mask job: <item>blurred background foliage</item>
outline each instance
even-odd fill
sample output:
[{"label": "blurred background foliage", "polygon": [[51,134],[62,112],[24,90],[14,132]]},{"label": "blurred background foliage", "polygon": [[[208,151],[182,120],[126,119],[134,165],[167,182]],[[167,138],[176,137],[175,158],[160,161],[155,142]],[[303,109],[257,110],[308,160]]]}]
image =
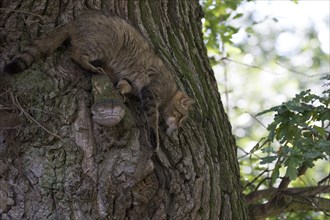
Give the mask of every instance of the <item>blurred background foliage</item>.
[{"label": "blurred background foliage", "polygon": [[[261,189],[272,187],[277,187],[283,177],[288,176],[291,181],[290,186],[299,187],[314,186],[330,174],[329,155],[330,144],[328,139],[330,130],[329,126],[330,114],[329,104],[330,84],[330,35],[330,1],[315,0],[311,1],[294,1],[284,0],[280,1],[260,0],[251,1],[231,0],[201,0],[205,15],[203,21],[205,43],[217,80],[222,99],[231,122],[238,147],[238,154],[245,194]],[[326,219],[323,212],[305,212],[303,213],[286,213],[273,219]],[[297,177],[297,169],[305,163],[308,168],[305,174]],[[329,185],[329,179],[324,183]],[[264,114],[257,114],[265,110]]]}]

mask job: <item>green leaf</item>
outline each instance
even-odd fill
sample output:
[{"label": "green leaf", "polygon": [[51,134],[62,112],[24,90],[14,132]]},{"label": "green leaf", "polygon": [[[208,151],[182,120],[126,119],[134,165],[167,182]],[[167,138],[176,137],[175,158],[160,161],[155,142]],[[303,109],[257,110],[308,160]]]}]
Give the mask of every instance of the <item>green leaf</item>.
[{"label": "green leaf", "polygon": [[268,140],[269,139],[271,141],[273,141],[275,136],[276,125],[277,124],[273,123],[269,125],[267,129],[269,130]]},{"label": "green leaf", "polygon": [[261,150],[263,153],[274,153],[274,150],[272,146],[268,146],[264,148]]},{"label": "green leaf", "polygon": [[242,17],[244,15],[241,13],[236,14],[233,18],[234,19],[236,19]]},{"label": "green leaf", "polygon": [[325,128],[314,125],[312,128],[316,130],[320,136],[325,137],[326,137],[327,134]]},{"label": "green leaf", "polygon": [[309,152],[305,152],[303,155],[305,159],[310,159],[312,160],[321,156],[322,154],[320,152],[314,151],[307,151]]},{"label": "green leaf", "polygon": [[318,151],[323,153],[323,151],[326,155],[330,156],[330,141],[325,139],[321,140],[320,140],[315,143],[315,149],[319,150]]},{"label": "green leaf", "polygon": [[261,158],[261,160],[260,164],[264,164],[271,163],[277,159],[277,156],[268,156]]},{"label": "green leaf", "polygon": [[291,165],[290,164],[287,168],[285,176],[289,177],[290,180],[295,180],[297,177],[297,170],[295,166]]},{"label": "green leaf", "polygon": [[297,177],[297,171],[298,163],[299,165],[301,161],[300,158],[296,157],[289,157],[287,161],[286,160],[285,164],[287,167],[287,168],[285,176],[289,177],[290,180],[295,180]]},{"label": "green leaf", "polygon": [[275,22],[278,22],[278,19],[274,17],[271,19]]},{"label": "green leaf", "polygon": [[281,105],[277,106],[275,106],[267,110],[265,110],[261,112],[260,112],[257,114],[255,115],[258,116],[271,112],[279,111],[277,110],[283,106]]},{"label": "green leaf", "polygon": [[282,148],[281,146],[281,151],[283,155],[287,155],[291,152],[291,148],[287,146],[283,146]]},{"label": "green leaf", "polygon": [[253,34],[255,32],[253,28],[252,27],[248,27],[244,30],[248,33]]},{"label": "green leaf", "polygon": [[271,178],[271,187],[273,185],[278,178],[279,176],[279,169],[280,167],[279,166],[275,166],[275,167],[272,173]]}]

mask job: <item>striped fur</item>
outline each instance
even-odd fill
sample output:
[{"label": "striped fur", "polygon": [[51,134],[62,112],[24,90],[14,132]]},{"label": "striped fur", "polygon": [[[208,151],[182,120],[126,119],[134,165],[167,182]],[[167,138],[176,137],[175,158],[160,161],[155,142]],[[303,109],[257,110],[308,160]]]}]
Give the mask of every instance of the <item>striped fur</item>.
[{"label": "striped fur", "polygon": [[117,85],[119,90],[122,94],[131,93],[137,96],[141,99],[143,109],[147,118],[149,129],[149,138],[151,147],[155,149],[159,146],[158,124],[159,118],[159,114],[163,116],[168,126],[168,132],[178,128],[186,117],[190,106],[194,101],[182,92],[178,91],[176,84],[171,74],[162,61],[155,53],[153,47],[149,45],[146,39],[131,25],[125,20],[115,16],[108,16],[96,11],[88,11],[75,20],[59,27],[53,30],[36,40],[21,53],[5,66],[4,71],[8,73],[17,73],[23,71],[33,64],[37,59],[48,55],[58,48],[65,40],[70,40],[71,46],[70,50],[72,59],[85,69],[94,73],[99,73],[108,74]]}]

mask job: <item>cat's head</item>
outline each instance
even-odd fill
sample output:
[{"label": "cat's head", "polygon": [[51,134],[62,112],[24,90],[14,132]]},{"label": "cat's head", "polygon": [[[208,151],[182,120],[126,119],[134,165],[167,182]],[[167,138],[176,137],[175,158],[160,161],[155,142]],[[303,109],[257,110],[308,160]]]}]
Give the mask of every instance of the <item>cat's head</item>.
[{"label": "cat's head", "polygon": [[168,104],[164,110],[164,117],[168,126],[167,132],[168,134],[172,132],[174,130],[180,127],[181,127],[182,123],[188,116],[189,110],[191,106],[191,105],[196,102],[186,94],[180,91],[178,91],[173,97]]}]

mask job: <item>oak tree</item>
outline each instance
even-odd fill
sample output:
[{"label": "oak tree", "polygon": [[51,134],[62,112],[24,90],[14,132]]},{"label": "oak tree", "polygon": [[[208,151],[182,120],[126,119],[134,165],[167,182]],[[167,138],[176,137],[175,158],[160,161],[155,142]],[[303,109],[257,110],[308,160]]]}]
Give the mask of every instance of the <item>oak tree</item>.
[{"label": "oak tree", "polygon": [[[161,122],[160,133],[161,145],[159,151],[153,152],[148,146],[146,138],[146,122],[138,99],[130,97],[125,100],[116,92],[108,76],[95,75],[83,69],[71,60],[69,53],[70,44],[65,45],[47,58],[41,59],[23,73],[12,75],[1,74],[0,111],[1,132],[0,137],[0,219],[247,219],[247,212],[242,197],[235,143],[230,124],[223,108],[216,81],[209,62],[203,42],[201,19],[203,15],[200,5],[194,0],[161,0],[153,1],[117,0],[73,1],[22,0],[0,1],[1,55],[1,68],[22,48],[32,40],[57,26],[72,20],[86,9],[99,9],[116,14],[131,21],[154,47],[173,74],[180,88],[188,93],[196,101],[188,119],[181,129],[170,135],[166,135],[164,122]],[[112,107],[121,106],[124,112],[113,112],[119,117],[123,116],[120,123],[111,127],[102,126],[93,119],[95,108],[102,107],[103,103],[111,103]]]}]

